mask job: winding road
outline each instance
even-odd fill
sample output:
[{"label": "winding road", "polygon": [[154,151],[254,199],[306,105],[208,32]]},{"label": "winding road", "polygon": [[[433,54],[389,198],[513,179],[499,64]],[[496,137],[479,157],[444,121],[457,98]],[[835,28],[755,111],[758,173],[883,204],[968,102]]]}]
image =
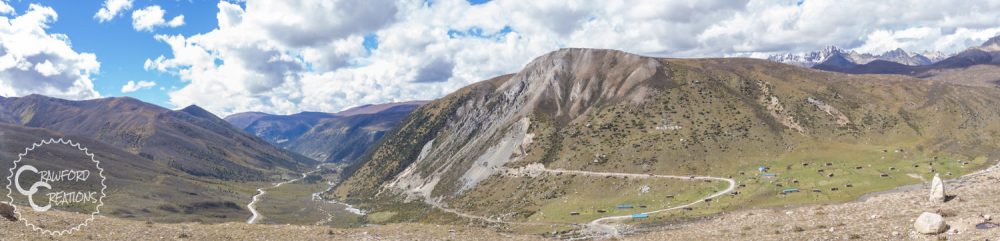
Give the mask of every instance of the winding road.
[{"label": "winding road", "polygon": [[[598,176],[610,176],[619,177],[642,178],[662,178],[688,180],[711,180],[724,181],[729,183],[728,187],[724,190],[712,194],[687,204],[646,212],[642,213],[651,214],[670,211],[689,207],[703,202],[707,199],[713,199],[731,192],[735,189],[737,185],[735,180],[728,178],[705,176],[683,176],[667,175],[645,174],[619,173],[583,171],[575,170],[549,169],[543,167],[542,172]],[[624,220],[631,219],[632,215],[623,215],[619,216],[612,216],[595,219],[588,224],[592,232],[613,236],[619,236],[620,234],[618,230],[614,225],[602,224],[603,222],[615,220]]]},{"label": "winding road", "polygon": [[[603,172],[584,171],[574,170],[552,169],[541,167],[533,170],[549,173],[578,174],[576,175],[598,176],[607,177],[605,176],[639,178],[662,178],[688,180],[715,180],[728,182],[728,186],[725,190],[714,193],[687,204],[652,211],[643,213],[651,214],[670,211],[689,207],[703,202],[707,199],[713,199],[720,196],[725,195],[735,190],[737,185],[735,180],[728,178],[705,176],[685,176],[644,174]],[[599,218],[592,221],[587,224],[591,236],[585,238],[592,238],[595,236],[620,236],[620,232],[616,226],[608,224],[602,224],[607,221],[632,219],[631,215],[622,215],[620,216],[612,216]],[[557,223],[515,222],[505,221],[462,212],[458,210],[447,208],[439,203],[428,200],[424,200],[429,204],[444,211],[466,218],[483,220],[489,222],[512,224],[552,225]]]},{"label": "winding road", "polygon": [[247,220],[246,224],[253,224],[257,222],[262,216],[256,209],[256,204],[261,200],[262,196],[266,194],[266,190],[269,189],[277,188],[285,184],[298,181],[303,179],[309,175],[322,169],[318,165],[317,169],[309,172],[303,173],[301,177],[277,183],[272,186],[263,188],[257,188],[257,194],[253,196],[251,202],[247,206],[247,207],[253,215]]},{"label": "winding road", "polygon": [[[532,170],[548,173],[555,173],[583,175],[587,176],[616,177],[624,177],[644,179],[647,178],[661,178],[687,180],[707,180],[724,181],[729,184],[727,188],[723,190],[704,197],[687,204],[651,211],[643,213],[652,214],[671,211],[688,207],[702,203],[707,199],[713,199],[731,192],[735,189],[737,185],[735,180],[729,178],[725,178],[708,176],[685,176],[629,173],[597,172],[589,171],[554,169],[549,169],[542,166]],[[623,215],[619,216],[611,216],[599,218],[592,221],[587,224],[589,236],[584,238],[592,238],[596,236],[620,236],[621,233],[615,225],[605,223],[609,221],[632,219],[631,215]],[[446,207],[440,203],[430,200],[423,200],[428,204],[443,211],[454,214],[461,217],[480,220],[493,223],[537,225],[569,225],[571,224],[540,222],[527,222],[505,221],[498,218],[490,218],[464,212]],[[252,215],[246,223],[253,224],[260,220],[262,216],[256,209],[256,205],[262,198],[266,194],[268,189],[277,188],[285,184],[295,182],[303,179],[314,172],[321,170],[318,166],[317,169],[303,174],[302,177],[277,183],[272,186],[257,189],[257,193],[246,207],[251,211]],[[315,201],[319,197],[320,192],[312,195]],[[358,210],[360,214],[364,214]]]}]

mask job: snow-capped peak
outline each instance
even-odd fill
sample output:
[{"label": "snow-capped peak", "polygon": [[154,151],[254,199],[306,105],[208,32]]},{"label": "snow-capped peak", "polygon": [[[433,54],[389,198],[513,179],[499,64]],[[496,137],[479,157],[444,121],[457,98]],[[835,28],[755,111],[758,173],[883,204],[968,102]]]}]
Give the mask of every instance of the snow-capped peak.
[{"label": "snow-capped peak", "polygon": [[849,62],[855,64],[866,64],[873,61],[878,60],[893,62],[911,66],[926,65],[930,64],[947,57],[942,54],[935,54],[934,57],[928,57],[920,54],[908,52],[900,48],[898,48],[876,55],[869,53],[859,53],[853,50],[849,51],[835,46],[828,46],[819,51],[795,54],[789,53],[769,56],[768,59],[773,61],[807,67],[811,67],[824,62],[828,60],[835,55],[839,55]]},{"label": "snow-capped peak", "polygon": [[823,62],[835,55],[841,55],[846,54],[844,50],[838,47],[830,45],[819,51],[796,53],[798,54],[788,53],[770,56],[766,58],[772,61],[808,67],[810,67]]}]

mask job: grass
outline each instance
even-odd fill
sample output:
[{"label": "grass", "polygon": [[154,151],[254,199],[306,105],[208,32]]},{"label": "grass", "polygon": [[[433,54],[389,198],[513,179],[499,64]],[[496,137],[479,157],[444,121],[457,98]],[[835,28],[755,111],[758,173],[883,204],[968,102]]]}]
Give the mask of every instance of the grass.
[{"label": "grass", "polygon": [[382,211],[384,212],[379,212],[368,214],[366,218],[368,222],[377,224],[380,223],[384,223],[388,221],[397,214],[396,212],[386,211]]},{"label": "grass", "polygon": [[[894,152],[892,147],[869,146],[831,143],[823,146],[811,145],[817,147],[789,153],[773,160],[761,161],[761,165],[769,166],[777,176],[772,178],[756,176],[755,166],[746,165],[741,168],[746,175],[737,178],[748,185],[742,192],[758,197],[753,200],[747,200],[744,205],[751,206],[775,206],[808,203],[841,202],[856,199],[864,194],[891,189],[900,186],[921,183],[921,178],[928,181],[934,174],[931,167],[944,178],[954,178],[986,165],[986,158],[979,158],[968,161],[970,165],[961,165],[968,159],[942,155],[928,154],[914,151]],[[799,188],[801,192],[784,195],[777,194],[787,188]],[[889,176],[882,177],[883,172]],[[831,191],[835,187],[839,191]],[[817,188],[820,192],[812,192]],[[827,177],[832,173],[834,177]]]},{"label": "grass", "polygon": [[[325,180],[311,182],[301,181],[289,183],[276,188],[270,188],[256,206],[258,211],[264,217],[259,223],[280,224],[298,224],[307,225],[322,224],[337,227],[356,227],[360,225],[360,216],[345,211],[342,205],[312,200],[312,194],[326,190],[329,186]],[[331,179],[336,174],[328,174],[324,179]]]},{"label": "grass", "polygon": [[[915,153],[882,152],[880,147],[874,146],[863,147],[854,145],[833,145],[820,150],[814,150],[807,152],[793,152],[781,157],[767,161],[778,176],[771,178],[760,177],[755,166],[745,166],[740,169],[748,175],[734,177],[738,182],[747,186],[736,190],[742,193],[737,196],[724,196],[711,205],[700,205],[688,212],[672,212],[654,215],[651,221],[664,221],[713,215],[722,211],[749,208],[760,208],[821,203],[834,203],[855,200],[865,194],[892,189],[898,186],[921,183],[919,179],[912,177],[908,174],[929,180],[934,175],[926,166],[933,162],[937,173],[952,173],[951,179],[986,166],[986,158],[978,158],[968,161],[969,165],[962,165],[959,159],[950,156],[938,155],[937,161],[931,161],[935,155]],[[799,188],[800,192],[781,195],[781,191],[788,188]],[[824,169],[826,173],[835,172],[834,177],[827,177],[816,172],[818,168]],[[889,177],[880,177],[881,172],[889,173]],[[802,162],[811,163],[806,167],[801,166]],[[833,166],[825,166],[825,162],[831,162]],[[819,193],[812,192],[812,189],[820,189]],[[791,170],[784,169],[789,165],[793,166]],[[895,167],[896,171],[889,171],[890,167]],[[916,163],[921,167],[912,167]],[[792,182],[797,179],[798,185]],[[838,191],[830,190],[838,187]],[[855,168],[862,165],[860,170]],[[782,184],[782,188],[775,185]]]},{"label": "grass", "polygon": [[[250,215],[245,206],[249,199],[255,192],[255,183],[246,183],[199,179],[187,180],[175,177],[161,175],[150,182],[134,182],[130,180],[117,179],[114,183],[108,185],[107,196],[104,200],[106,206],[102,207],[102,214],[138,220],[150,220],[156,222],[205,222],[209,223],[224,222],[236,222],[245,221]],[[236,208],[198,208],[192,209],[196,204],[208,202],[222,204],[234,204]]]},{"label": "grass", "polygon": [[[689,203],[726,188],[727,183],[716,181],[709,182],[658,178],[631,178],[562,174],[553,174],[549,173],[534,177],[491,177],[480,184],[483,188],[497,192],[485,192],[473,191],[451,202],[456,204],[454,208],[479,215],[500,217],[506,220],[512,220],[542,223],[554,223],[563,224],[584,223],[601,217],[627,215],[652,211]],[[618,209],[618,204],[631,204],[632,208]],[[643,187],[648,187],[647,193],[642,192]],[[598,210],[606,211],[601,214]]]},{"label": "grass", "polygon": [[[798,147],[790,150],[746,150],[739,152],[707,152],[704,156],[678,157],[673,150],[658,150],[660,145],[647,145],[666,141],[659,132],[645,133],[622,128],[629,134],[621,136],[614,135],[616,128],[591,124],[594,133],[565,139],[563,156],[549,164],[550,168],[614,172],[731,177],[744,186],[737,189],[740,194],[735,196],[726,195],[709,204],[695,205],[693,209],[654,214],[650,218],[629,223],[658,222],[707,216],[728,210],[851,201],[870,193],[892,189],[900,186],[920,183],[938,173],[945,179],[955,178],[988,165],[986,157],[970,157],[924,147],[925,139],[910,135],[897,135],[885,137],[888,144],[856,143],[792,136],[787,139]],[[640,213],[642,209],[617,210],[614,206],[621,203],[647,204],[647,211],[689,202],[723,189],[676,180],[649,180],[648,185],[635,180],[612,182],[599,177],[545,175],[535,178],[494,177],[482,183],[480,187],[453,201],[461,209],[487,216],[515,213],[519,220],[562,223],[585,223],[601,217]],[[555,130],[543,122],[535,122],[532,133],[538,133],[536,142],[543,143]],[[647,196],[636,195],[641,185],[672,187]],[[761,165],[769,167],[776,177],[762,177],[756,168]],[[730,148],[750,148],[755,144],[733,142]],[[565,128],[570,137],[582,123]],[[550,151],[535,149],[528,152],[529,157]],[[797,188],[799,192],[781,195],[782,189]],[[696,161],[701,158],[722,159],[727,161]],[[614,123],[634,123],[626,117]],[[663,200],[664,195],[676,195],[674,200]],[[681,138],[669,138],[667,143],[676,142]],[[601,208],[608,213],[595,213]],[[528,200],[507,202],[501,200]],[[593,158],[599,154],[607,157]]]},{"label": "grass", "polygon": [[[728,210],[823,203],[834,203],[855,200],[866,194],[892,189],[900,186],[920,183],[938,173],[945,179],[954,178],[989,165],[986,156],[971,157],[934,149],[924,146],[927,140],[918,136],[900,135],[887,136],[883,144],[835,141],[794,136],[788,138],[798,147],[790,150],[747,150],[739,152],[709,152],[703,158],[728,160],[724,162],[695,162],[667,154],[675,151],[657,151],[657,144],[646,148],[644,143],[655,143],[665,141],[658,133],[628,132],[627,135],[600,134],[582,135],[564,140],[571,150],[563,152],[562,159],[549,164],[550,168],[615,172],[687,175],[708,175],[733,178],[746,187],[736,189],[741,194],[734,196],[727,195],[709,204],[696,205],[689,211],[681,210],[655,214],[644,220],[630,220],[629,223],[660,222],[688,218],[704,217]],[[640,209],[620,210],[613,207],[620,203],[644,203],[652,210],[687,202],[706,196],[723,187],[683,186],[692,184],[683,182],[665,185],[684,188],[665,190],[654,195],[644,196],[635,195],[639,183],[589,183],[581,186],[570,185],[593,177],[560,177],[548,175],[528,180],[500,180],[494,177],[482,184],[481,190],[488,190],[495,193],[487,195],[475,190],[452,203],[476,203],[465,205],[464,209],[485,215],[509,212],[518,205],[495,207],[489,201],[511,197],[532,200],[521,204],[521,212],[531,214],[521,220],[564,223],[584,223],[600,217],[638,213]],[[547,138],[546,132],[557,131],[542,124],[533,128],[540,138]],[[769,167],[776,177],[762,177],[756,168],[761,165]],[[666,193],[674,193],[676,202],[658,199]],[[753,144],[734,142],[731,148],[749,148]],[[781,195],[782,189],[799,188],[799,192]],[[608,156],[596,162],[588,161],[599,153]],[[518,189],[536,190],[537,195],[522,194]],[[604,209],[609,213],[597,214],[596,209]],[[631,123],[626,117],[616,123]],[[539,155],[540,151],[529,151],[529,155]],[[676,163],[674,168],[665,168],[672,163]],[[600,143],[596,147],[584,148],[596,143]],[[580,126],[571,126],[569,132]],[[576,211],[580,215],[568,215]]]},{"label": "grass", "polygon": [[272,223],[313,224],[327,218],[326,214],[317,208],[318,202],[311,200],[311,194],[320,191],[325,190],[325,183],[319,182],[312,184],[308,184],[300,182],[292,182],[276,188],[267,189],[267,193],[263,197],[256,206],[258,211],[264,217],[260,223]]},{"label": "grass", "polygon": [[[531,216],[526,220],[533,221],[568,223],[584,223],[602,217],[626,215],[648,212],[690,203],[711,194],[725,189],[727,184],[723,182],[706,183],[701,181],[689,181],[669,179],[634,179],[610,178],[587,176],[566,177],[577,180],[573,181],[584,185],[572,185],[565,188],[566,194],[558,198],[548,200]],[[616,208],[620,204],[629,204],[634,208]],[[648,193],[643,193],[639,191],[645,186],[649,187]],[[604,210],[606,213],[599,213],[598,210]],[[571,215],[572,211],[579,215]]]},{"label": "grass", "polygon": [[[650,88],[641,95],[627,94],[623,100],[608,97],[585,105],[579,116],[566,116],[567,110],[576,106],[547,98],[531,115],[532,144],[507,167],[516,167],[543,162],[548,168],[604,172],[731,177],[742,185],[737,196],[726,195],[710,203],[693,206],[693,210],[659,213],[630,223],[666,222],[708,216],[731,210],[845,202],[872,193],[929,180],[936,172],[949,179],[983,168],[1000,153],[994,137],[1000,135],[1000,115],[993,106],[1000,102],[996,90],[937,84],[894,76],[838,75],[767,63],[733,59],[707,60],[670,60],[664,70],[666,77],[638,84],[632,89]],[[625,202],[642,202],[652,207],[674,205],[662,199],[633,196],[638,184],[595,181],[591,177],[544,175],[534,178],[492,176],[468,192],[452,193],[464,171],[459,164],[446,172],[436,191],[453,208],[488,217],[500,217],[506,220],[581,223],[603,216],[593,212],[604,207],[610,215],[634,213],[638,210],[618,211],[613,206]],[[410,135],[402,132],[390,136],[369,162],[351,177],[344,189],[371,192],[403,168],[424,142],[425,135]],[[719,187],[696,187],[665,190],[656,197],[674,192],[677,199],[695,200]],[[399,212],[392,220],[428,220],[419,215],[433,212]],[[768,166],[778,176],[764,179],[756,169],[760,165]],[[435,143],[441,143],[459,130],[442,128]],[[825,111],[810,99],[835,107],[836,111]],[[781,196],[782,189],[797,188],[801,191]],[[427,117],[436,123],[449,115]],[[384,209],[399,203],[377,203]],[[484,145],[464,148],[489,148],[489,140]],[[453,150],[456,146],[437,147],[439,150]],[[492,98],[475,92],[473,97]],[[476,143],[462,139],[454,143]],[[393,151],[396,146],[411,147]],[[424,168],[447,168],[431,165]]]}]

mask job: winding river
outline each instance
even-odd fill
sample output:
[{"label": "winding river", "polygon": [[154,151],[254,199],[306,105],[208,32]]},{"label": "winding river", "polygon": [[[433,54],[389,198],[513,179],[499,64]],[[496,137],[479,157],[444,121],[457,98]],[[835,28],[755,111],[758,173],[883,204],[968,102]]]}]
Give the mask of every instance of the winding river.
[{"label": "winding river", "polygon": [[[256,194],[252,197],[251,202],[246,206],[252,215],[246,222],[248,224],[254,224],[261,220],[263,216],[256,208],[257,203],[261,200],[268,190],[280,187],[283,185],[305,179],[308,175],[322,170],[322,164],[314,170],[301,174],[301,177],[272,184],[272,186],[258,188]],[[366,215],[365,211],[354,207],[348,204],[339,202],[334,200],[324,200],[321,195],[332,190],[335,186],[336,182],[326,182],[329,186],[326,190],[312,194],[311,196],[314,201],[345,206],[344,210],[357,215]]]}]

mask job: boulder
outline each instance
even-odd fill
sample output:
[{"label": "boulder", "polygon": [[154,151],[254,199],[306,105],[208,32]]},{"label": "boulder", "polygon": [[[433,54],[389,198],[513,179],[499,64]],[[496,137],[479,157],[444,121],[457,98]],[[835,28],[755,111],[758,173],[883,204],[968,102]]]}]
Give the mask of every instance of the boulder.
[{"label": "boulder", "polygon": [[6,203],[0,203],[0,217],[2,217],[10,221],[17,221],[17,218],[14,212],[14,207]]},{"label": "boulder", "polygon": [[917,232],[924,234],[938,234],[947,231],[948,227],[944,220],[942,216],[936,213],[924,212],[917,219],[914,224],[914,227]]},{"label": "boulder", "polygon": [[944,188],[944,183],[940,178],[938,174],[935,174],[931,184],[930,192],[929,197],[929,201],[933,203],[944,203],[946,200],[946,196]]}]

